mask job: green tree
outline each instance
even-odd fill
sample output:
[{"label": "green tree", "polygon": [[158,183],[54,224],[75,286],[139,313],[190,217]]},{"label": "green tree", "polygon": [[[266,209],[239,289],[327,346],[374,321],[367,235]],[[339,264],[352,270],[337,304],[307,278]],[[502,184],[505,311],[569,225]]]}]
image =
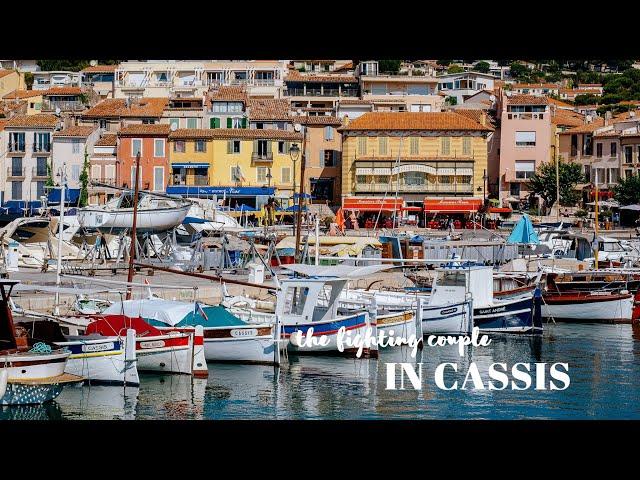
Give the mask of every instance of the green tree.
[{"label": "green tree", "polygon": [[25,84],[27,89],[31,89],[34,81],[34,76],[32,72],[25,72],[24,74],[24,78]]},{"label": "green tree", "polygon": [[453,64],[454,65],[450,65],[447,69],[447,72],[451,74],[460,73],[464,72],[464,68],[459,65]]},{"label": "green tree", "polygon": [[582,94],[576,96],[574,102],[577,105],[593,105],[601,102],[602,98],[599,96],[591,94]]},{"label": "green tree", "polygon": [[480,61],[475,64],[473,68],[474,70],[475,71],[483,73],[489,73],[490,65],[488,62],[484,61]]},{"label": "green tree", "polygon": [[528,67],[522,64],[517,62],[513,62],[510,66],[510,73],[512,77],[520,81],[528,81],[530,76],[530,71]]},{"label": "green tree", "polygon": [[79,201],[79,206],[82,207],[87,206],[88,202],[88,195],[89,173],[89,166],[88,155],[86,146],[85,145],[84,154],[84,159],[83,168],[81,174],[79,178],[81,186],[81,189]]},{"label": "green tree", "polygon": [[382,60],[378,60],[378,64],[379,72],[398,73],[401,65],[401,60],[391,60],[386,59]]},{"label": "green tree", "polygon": [[446,60],[447,59],[443,60],[437,60],[436,62],[438,65],[445,66],[445,67],[450,65],[452,61],[450,60]]},{"label": "green tree", "polygon": [[51,187],[55,186],[55,183],[53,178],[52,163],[48,162],[47,163],[47,179],[45,183],[46,188],[47,187]]},{"label": "green tree", "polygon": [[625,178],[621,178],[618,183],[613,189],[614,193],[614,198],[623,206],[640,203],[640,173],[638,174],[633,174]]},{"label": "green tree", "polygon": [[453,106],[457,105],[457,97],[453,96],[450,96],[446,97],[445,101],[448,105]]},{"label": "green tree", "polygon": [[[556,165],[552,162],[545,162],[539,166],[534,175],[530,178],[529,187],[532,192],[541,196],[545,202],[547,208],[551,208],[556,201],[557,197],[556,170]],[[585,181],[580,164],[560,161],[558,166],[560,185],[560,205],[565,206],[575,206],[581,196],[574,190],[577,184]]]}]

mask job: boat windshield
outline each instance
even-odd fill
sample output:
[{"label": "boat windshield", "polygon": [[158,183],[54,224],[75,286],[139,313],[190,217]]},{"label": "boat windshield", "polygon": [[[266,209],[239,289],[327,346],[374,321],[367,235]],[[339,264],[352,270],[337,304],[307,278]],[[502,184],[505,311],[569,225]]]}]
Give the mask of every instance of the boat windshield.
[{"label": "boat windshield", "polygon": [[292,315],[302,315],[309,291],[309,287],[296,287],[288,289],[286,293],[284,311],[285,314]]},{"label": "boat windshield", "polygon": [[129,193],[125,193],[120,197],[120,201],[119,208],[133,208],[134,204],[133,203],[133,195]]},{"label": "boat windshield", "polygon": [[466,272],[452,271],[450,272],[440,272],[437,282],[438,286],[445,286],[466,287]]},{"label": "boat windshield", "polygon": [[608,252],[619,252],[624,251],[624,249],[620,243],[618,242],[600,242],[599,250],[601,251]]}]

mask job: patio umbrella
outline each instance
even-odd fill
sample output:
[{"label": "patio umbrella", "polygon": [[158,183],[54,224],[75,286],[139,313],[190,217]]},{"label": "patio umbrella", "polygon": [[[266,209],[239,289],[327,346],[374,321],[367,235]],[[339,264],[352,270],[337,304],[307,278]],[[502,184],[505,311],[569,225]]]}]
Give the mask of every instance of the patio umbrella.
[{"label": "patio umbrella", "polygon": [[629,205],[621,207],[620,209],[623,210],[640,211],[640,205],[638,204],[632,204],[634,205]]},{"label": "patio umbrella", "polygon": [[515,226],[507,240],[507,244],[539,244],[539,239],[529,218],[525,213],[520,220]]}]

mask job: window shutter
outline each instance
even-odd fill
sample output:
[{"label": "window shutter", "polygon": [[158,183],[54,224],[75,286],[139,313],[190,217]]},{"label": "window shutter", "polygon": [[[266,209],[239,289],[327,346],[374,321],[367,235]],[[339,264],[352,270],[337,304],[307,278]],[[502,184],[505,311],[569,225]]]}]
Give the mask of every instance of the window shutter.
[{"label": "window shutter", "polygon": [[233,121],[231,117],[228,117],[227,120],[227,128],[232,128],[233,126]]},{"label": "window shutter", "polygon": [[253,143],[253,153],[256,153],[257,155],[258,149],[258,140],[254,140]]},{"label": "window shutter", "polygon": [[221,128],[221,119],[218,117],[216,117],[215,120],[215,128]]},{"label": "window shutter", "polygon": [[211,129],[215,129],[216,128],[215,126],[215,122],[216,118],[215,117],[211,117],[213,118],[210,118],[210,127]]},{"label": "window shutter", "polygon": [[319,164],[322,168],[324,165],[324,152],[325,152],[322,148],[319,152],[320,154]]},{"label": "window shutter", "polygon": [[244,117],[242,119],[242,128],[247,128],[247,119],[248,118]]},{"label": "window shutter", "polygon": [[227,153],[229,154],[233,153],[233,142],[232,140],[228,140],[227,143]]}]

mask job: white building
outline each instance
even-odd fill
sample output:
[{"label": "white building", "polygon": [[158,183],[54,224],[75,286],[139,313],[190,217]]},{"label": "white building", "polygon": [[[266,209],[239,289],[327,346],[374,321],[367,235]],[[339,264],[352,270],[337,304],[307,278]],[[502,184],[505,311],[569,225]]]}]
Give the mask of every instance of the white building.
[{"label": "white building", "polygon": [[72,126],[64,129],[53,134],[52,155],[52,166],[54,175],[58,172],[65,162],[68,185],[69,188],[74,189],[80,188],[80,178],[85,158],[85,148],[87,155],[87,161],[90,162],[90,158],[93,153],[94,145],[100,136],[100,129],[90,126]]},{"label": "white building", "polygon": [[53,87],[80,87],[81,85],[82,74],[78,72],[64,71],[37,71],[33,73],[34,79],[32,89],[35,90],[47,90]]},{"label": "white building", "polygon": [[468,98],[483,90],[494,90],[494,83],[496,79],[493,75],[476,72],[464,72],[460,73],[448,73],[437,77],[438,83],[438,91],[448,97],[454,97],[457,104],[462,104]]}]

